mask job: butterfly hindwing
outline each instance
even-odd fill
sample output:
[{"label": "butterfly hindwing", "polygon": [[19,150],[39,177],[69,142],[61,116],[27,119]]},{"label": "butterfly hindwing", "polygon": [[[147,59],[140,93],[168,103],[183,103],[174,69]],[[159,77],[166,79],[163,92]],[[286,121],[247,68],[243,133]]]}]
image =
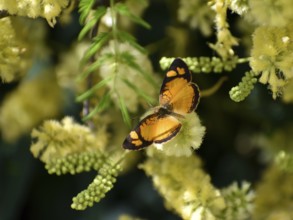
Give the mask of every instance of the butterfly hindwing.
[{"label": "butterfly hindwing", "polygon": [[182,125],[177,118],[182,118],[186,114],[194,111],[199,101],[200,95],[197,85],[191,82],[191,74],[185,62],[179,58],[176,58],[172,63],[168,71],[167,72],[161,87],[159,100],[160,104],[156,111],[143,119],[129,134],[124,141],[123,146],[126,149],[135,150],[139,150],[148,146],[154,143],[164,143],[175,137],[180,130]]},{"label": "butterfly hindwing", "polygon": [[180,114],[186,114],[194,111],[199,101],[199,90],[197,86],[191,82],[191,74],[187,66],[184,61],[177,57],[172,63],[168,71],[167,72],[161,88],[160,95],[160,105],[165,107],[171,111]]},{"label": "butterfly hindwing", "polygon": [[163,114],[159,111],[146,117],[139,123],[137,127],[132,130],[123,143],[123,148],[133,150],[138,150],[148,146],[154,143],[160,143],[165,142],[171,139],[178,133],[181,128],[181,123],[174,117],[167,114]]}]

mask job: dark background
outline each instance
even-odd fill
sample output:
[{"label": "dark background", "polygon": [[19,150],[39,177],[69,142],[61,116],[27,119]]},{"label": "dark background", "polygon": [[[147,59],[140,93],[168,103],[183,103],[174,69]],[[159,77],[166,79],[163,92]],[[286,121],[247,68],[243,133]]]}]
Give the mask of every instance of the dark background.
[{"label": "dark background", "polygon": [[[94,179],[95,173],[85,173],[73,176],[69,175],[59,176],[47,174],[43,164],[38,160],[34,159],[29,150],[31,141],[30,135],[26,134],[14,143],[0,142],[0,220],[57,220],[61,219],[82,220],[108,220],[115,219],[122,214],[128,214],[147,219],[162,219],[175,220],[180,218],[165,209],[162,199],[153,188],[151,180],[140,169],[133,169],[129,173],[119,176],[115,186],[100,203],[84,211],[75,211],[70,208],[72,197],[85,188]],[[213,74],[198,74],[193,77],[201,89],[210,88],[222,75],[230,77],[217,93],[201,100],[197,112],[207,130],[202,146],[195,153],[201,157],[204,162],[204,168],[211,177],[213,184],[220,188],[228,185],[235,181],[247,180],[254,185],[259,180],[266,165],[260,162],[260,151],[251,140],[254,134],[270,132],[274,128],[291,123],[292,105],[285,105],[279,100],[272,100],[271,95],[264,85],[257,84],[254,90],[246,100],[240,103],[233,102],[228,95],[229,90],[239,82],[245,71],[249,70],[249,65],[241,64],[232,73]],[[177,42],[172,42],[166,36],[166,27],[171,26],[184,28],[188,30],[188,26],[177,22],[174,16],[176,5],[170,8],[169,1],[150,1],[150,5],[144,13],[144,17],[152,26],[151,30],[136,28],[135,34],[140,44],[144,46],[164,39],[163,43],[150,56],[156,71],[163,73],[159,68],[158,62],[161,56],[215,56],[216,54],[207,46],[207,42],[215,42],[215,36],[205,38],[196,30],[189,30],[189,49],[183,54],[177,54],[169,48]],[[60,51],[68,50],[71,44],[76,38],[80,29],[77,12],[74,12],[73,22],[66,26],[61,26],[57,23],[54,29],[48,28],[49,33],[46,44],[53,50],[52,60],[57,63]],[[17,86],[18,82],[8,84],[0,83],[0,101]],[[242,37],[236,26],[237,16],[231,14],[228,16],[232,31],[237,37]],[[79,115],[80,106],[75,105],[72,98],[72,105],[64,110],[64,114]],[[245,50],[240,45],[235,52],[241,57],[245,56]]]}]

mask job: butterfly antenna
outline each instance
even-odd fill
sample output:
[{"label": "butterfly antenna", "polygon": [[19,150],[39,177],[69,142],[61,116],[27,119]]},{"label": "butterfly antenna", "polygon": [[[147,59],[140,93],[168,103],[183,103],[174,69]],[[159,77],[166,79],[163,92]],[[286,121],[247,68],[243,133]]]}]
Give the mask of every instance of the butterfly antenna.
[{"label": "butterfly antenna", "polygon": [[228,78],[229,77],[225,76],[223,77],[222,77],[217,81],[215,85],[212,86],[212,87],[201,91],[200,95],[201,97],[205,97],[210,96],[217,92],[222,85]]}]

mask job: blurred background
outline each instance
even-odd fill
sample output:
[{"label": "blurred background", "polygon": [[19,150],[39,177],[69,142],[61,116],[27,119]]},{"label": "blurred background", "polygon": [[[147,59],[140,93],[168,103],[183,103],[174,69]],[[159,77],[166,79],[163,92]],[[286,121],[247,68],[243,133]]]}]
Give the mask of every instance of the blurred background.
[{"label": "blurred background", "polygon": [[[158,219],[175,220],[180,218],[165,209],[163,200],[152,185],[151,179],[147,177],[143,171],[135,167],[128,172],[118,177],[114,187],[101,202],[84,211],[74,211],[70,206],[73,197],[90,183],[96,172],[84,173],[72,176],[68,175],[57,176],[48,174],[42,162],[34,158],[29,149],[32,142],[29,131],[10,141],[0,139],[0,220],[45,220],[58,219],[85,220],[107,220],[116,219],[122,214],[128,214],[145,219]],[[211,177],[212,183],[219,188],[225,187],[235,181],[240,182],[244,180],[251,182],[253,187],[260,180],[262,173],[268,165],[265,155],[262,150],[262,140],[278,129],[290,130],[292,126],[292,104],[287,104],[279,99],[273,100],[270,92],[265,85],[257,84],[251,94],[243,102],[237,103],[231,100],[229,96],[229,90],[239,82],[243,74],[251,68],[246,63],[237,66],[235,70],[218,74],[212,73],[208,74],[202,73],[193,75],[193,81],[197,83],[201,90],[210,89],[223,75],[229,78],[215,94],[201,99],[197,112],[203,124],[206,128],[206,134],[200,149],[195,152],[204,161],[204,169]],[[133,31],[140,45],[145,46],[149,51],[149,57],[155,71],[161,80],[165,73],[159,68],[159,61],[162,56],[173,57],[181,57],[216,56],[215,52],[208,47],[207,42],[216,42],[215,34],[204,34],[198,29],[192,29],[185,23],[179,22],[176,18],[178,5],[175,1],[153,0],[145,10],[142,17],[153,27],[149,30],[137,26]],[[38,69],[48,66],[53,67],[60,62],[61,54],[69,50],[76,41],[80,28],[78,11],[74,10],[71,15],[69,22],[63,24],[58,22],[54,28],[50,28],[42,19],[38,19],[45,29],[45,46],[50,49],[50,59],[45,61],[35,58],[32,67],[28,70],[30,75],[38,74]],[[249,55],[251,31],[237,15],[230,13],[228,19],[232,33],[241,40],[240,46],[235,49],[239,57],[245,57]],[[70,115],[80,120],[81,105],[76,103],[74,95],[71,91],[62,90],[65,100],[54,118],[60,119],[65,115]],[[4,101],[19,85],[20,81],[15,81],[11,83],[0,83],[0,107]],[[1,127],[1,132],[9,135],[10,127]],[[143,152],[136,152],[141,155],[140,159],[142,162],[145,156]],[[53,92],[47,89],[46,93]]]}]

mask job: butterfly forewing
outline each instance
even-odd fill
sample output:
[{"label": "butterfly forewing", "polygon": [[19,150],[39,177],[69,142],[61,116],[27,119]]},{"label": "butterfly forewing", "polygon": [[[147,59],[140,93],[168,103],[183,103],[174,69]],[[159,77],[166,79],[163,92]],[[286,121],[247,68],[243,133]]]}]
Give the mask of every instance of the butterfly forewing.
[{"label": "butterfly forewing", "polygon": [[123,143],[123,148],[133,150],[138,150],[148,146],[153,143],[160,143],[165,142],[169,140],[175,136],[179,131],[181,127],[181,123],[174,117],[170,115],[162,115],[158,112],[150,115],[143,119],[138,125],[135,129],[133,129]]},{"label": "butterfly forewing", "polygon": [[186,64],[180,58],[176,58],[171,65],[166,75],[161,88],[160,97],[159,101],[161,106],[165,106],[173,112],[180,114],[184,114],[192,112],[196,107],[199,101],[199,90],[197,86],[191,82],[191,74]]},{"label": "butterfly forewing", "polygon": [[191,74],[185,62],[179,58],[176,58],[172,63],[168,71],[167,72],[161,87],[159,100],[160,104],[159,108],[157,108],[156,112],[144,118],[129,134],[124,141],[123,146],[125,149],[138,150],[148,146],[154,143],[161,143],[171,140],[180,130],[182,125],[177,118],[179,118],[188,113],[194,111],[199,101],[199,90],[197,86],[191,82]]},{"label": "butterfly forewing", "polygon": [[164,79],[161,87],[160,94],[162,94],[165,90],[165,86],[168,82],[174,80],[172,79],[176,79],[180,78],[185,79],[186,82],[190,82],[191,80],[191,75],[189,70],[185,62],[179,58],[176,58],[172,63],[167,72]]}]

